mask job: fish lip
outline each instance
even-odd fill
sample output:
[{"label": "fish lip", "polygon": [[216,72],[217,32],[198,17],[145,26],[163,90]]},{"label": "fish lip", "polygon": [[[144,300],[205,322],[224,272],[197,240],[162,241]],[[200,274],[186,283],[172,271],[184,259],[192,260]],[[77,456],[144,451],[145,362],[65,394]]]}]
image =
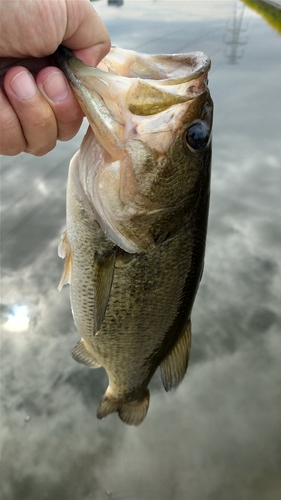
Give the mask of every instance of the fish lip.
[{"label": "fish lip", "polygon": [[70,59],[75,57],[72,51],[66,47],[62,45],[59,45],[59,46],[54,54],[54,58],[58,66],[63,72],[67,78],[68,81],[75,87],[79,87],[79,81],[75,76],[73,72],[70,68],[68,63]]},{"label": "fish lip", "polygon": [[54,57],[59,67],[67,77],[69,80],[74,82],[74,76],[68,65],[68,60],[75,56],[74,55],[72,51],[63,45],[59,45],[55,53],[54,52]]},{"label": "fish lip", "polygon": [[119,136],[119,132],[125,124],[121,117],[114,116],[109,107],[106,106],[102,94],[95,91],[95,102],[91,93],[94,89],[90,91],[86,87],[75,74],[77,69],[71,67],[72,63],[78,65],[78,67],[94,73],[95,81],[102,82],[102,74],[115,80],[116,76],[93,67],[85,65],[80,59],[76,58],[72,52],[67,48],[61,45],[54,54],[57,64],[64,73],[71,86],[77,100],[81,108],[88,119],[91,128],[102,144],[110,138],[108,147],[105,148],[110,155],[116,160],[124,159],[125,153],[123,144]]},{"label": "fish lip", "polygon": [[72,51],[66,47],[60,44],[55,53],[56,58],[60,61],[60,63],[74,56]]}]

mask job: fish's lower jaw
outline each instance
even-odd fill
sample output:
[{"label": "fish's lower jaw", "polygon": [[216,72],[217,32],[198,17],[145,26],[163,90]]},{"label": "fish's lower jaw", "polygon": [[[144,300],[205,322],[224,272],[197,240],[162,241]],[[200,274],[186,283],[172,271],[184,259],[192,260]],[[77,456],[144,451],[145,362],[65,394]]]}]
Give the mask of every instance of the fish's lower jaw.
[{"label": "fish's lower jaw", "polygon": [[97,412],[97,418],[102,419],[111,413],[118,412],[119,418],[125,423],[129,425],[133,425],[137,426],[140,425],[146,416],[149,406],[150,395],[148,389],[143,399],[139,400],[132,401],[127,403],[123,403],[110,397],[105,394],[101,402]]}]

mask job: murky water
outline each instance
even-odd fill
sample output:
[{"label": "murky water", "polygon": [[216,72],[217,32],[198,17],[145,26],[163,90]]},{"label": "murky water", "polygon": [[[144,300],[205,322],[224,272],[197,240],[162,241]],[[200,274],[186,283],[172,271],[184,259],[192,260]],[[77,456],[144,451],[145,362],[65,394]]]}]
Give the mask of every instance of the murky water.
[{"label": "murky water", "polygon": [[57,257],[57,246],[65,224],[65,188],[69,160],[79,146],[86,127],[69,143],[60,143],[54,151],[40,159],[25,155],[1,159],[2,285],[2,462],[2,500],[278,500],[281,494],[281,391],[280,387],[281,277],[280,263],[281,135],[280,97],[281,93],[281,36],[256,13],[238,1],[125,1],[122,7],[108,6],[106,1],[100,0],[95,5],[109,28],[113,44],[145,52],[183,52],[202,50],[211,57],[210,88],[215,105],[212,192],[205,270],[193,313],[193,348],[188,374],[179,389],[170,395],[165,393],[157,373],[151,384],[151,403],[147,418],[139,428],[124,426],[115,413],[101,422],[95,418],[96,407],[107,385],[104,370],[91,370],[73,361],[70,353],[78,338],[70,311],[68,287],[58,294],[57,287],[63,262]]}]

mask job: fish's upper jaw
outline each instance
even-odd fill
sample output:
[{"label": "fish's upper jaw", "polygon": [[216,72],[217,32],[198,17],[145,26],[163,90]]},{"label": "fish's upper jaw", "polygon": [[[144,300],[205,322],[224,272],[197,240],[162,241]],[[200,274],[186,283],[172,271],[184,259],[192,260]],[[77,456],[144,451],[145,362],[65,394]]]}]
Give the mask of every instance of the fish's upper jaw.
[{"label": "fish's upper jaw", "polygon": [[145,80],[164,81],[171,83],[173,81],[178,84],[181,81],[185,82],[189,79],[197,78],[201,75],[209,71],[211,63],[209,58],[202,52],[198,51],[185,54],[158,54],[154,55],[143,53],[142,54],[131,50],[122,49],[118,47],[111,47],[111,50],[98,66],[106,71],[130,78],[140,78]]}]

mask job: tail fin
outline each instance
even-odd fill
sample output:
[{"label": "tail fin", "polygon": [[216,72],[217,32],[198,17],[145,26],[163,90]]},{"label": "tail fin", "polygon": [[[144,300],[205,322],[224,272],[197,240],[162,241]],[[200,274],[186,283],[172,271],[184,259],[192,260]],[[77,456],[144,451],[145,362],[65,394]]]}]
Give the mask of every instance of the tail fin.
[{"label": "tail fin", "polygon": [[145,396],[142,400],[137,400],[126,403],[121,402],[112,398],[112,396],[108,396],[105,394],[101,402],[97,412],[97,418],[101,419],[105,417],[109,414],[114,412],[118,412],[120,419],[125,423],[129,425],[133,425],[137,426],[141,424],[145,417],[148,411],[150,395],[148,389]]}]

